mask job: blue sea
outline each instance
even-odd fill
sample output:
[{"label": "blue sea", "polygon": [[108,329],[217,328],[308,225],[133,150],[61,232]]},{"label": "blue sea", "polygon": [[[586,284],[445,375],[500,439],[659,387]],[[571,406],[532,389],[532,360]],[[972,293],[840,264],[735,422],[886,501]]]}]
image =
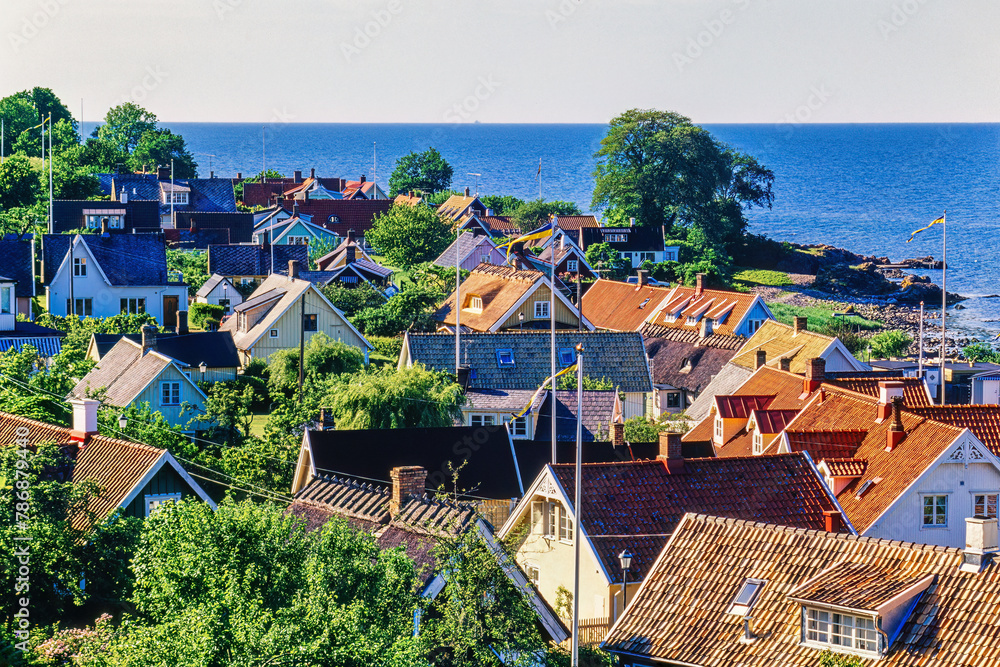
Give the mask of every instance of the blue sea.
[{"label": "blue sea", "polygon": [[[906,244],[909,233],[948,211],[948,290],[970,297],[961,310],[949,310],[950,325],[982,336],[1000,334],[1000,297],[1000,274],[996,268],[1000,243],[1000,124],[889,124],[783,125],[705,125],[721,140],[756,157],[775,173],[774,208],[750,213],[752,230],[776,239],[807,243],[826,243],[859,252],[898,259],[941,254],[942,231],[939,225]],[[267,124],[165,123],[184,136],[205,177],[211,169],[219,176],[258,174],[263,165],[286,174],[315,167],[318,175],[356,178],[363,174],[385,186],[397,158],[434,145],[454,167],[453,186],[526,198],[539,196],[538,168],[541,159],[541,196],[572,201],[590,212],[595,152],[605,131],[605,125],[445,124]],[[940,271],[923,271],[936,282],[940,284]]]}]

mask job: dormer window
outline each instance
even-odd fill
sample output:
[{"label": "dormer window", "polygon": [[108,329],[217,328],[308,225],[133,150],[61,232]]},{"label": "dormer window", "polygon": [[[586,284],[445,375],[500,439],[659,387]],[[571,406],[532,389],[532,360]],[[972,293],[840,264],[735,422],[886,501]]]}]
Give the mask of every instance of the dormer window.
[{"label": "dormer window", "polygon": [[755,455],[759,455],[763,453],[763,434],[758,430],[756,430],[753,436],[753,451]]},{"label": "dormer window", "polygon": [[719,441],[723,439],[724,428],[723,427],[723,420],[720,416],[716,416],[714,424],[714,431],[715,439]]},{"label": "dormer window", "polygon": [[676,322],[677,318],[676,314],[670,313],[665,313],[664,318],[665,322],[669,323],[673,323]]},{"label": "dormer window", "polygon": [[575,351],[571,348],[559,348],[559,360],[561,365],[565,367],[570,365],[575,362]]},{"label": "dormer window", "polygon": [[463,310],[469,310],[477,313],[481,313],[483,309],[483,301],[481,296],[472,294],[466,298]]},{"label": "dormer window", "polygon": [[339,216],[335,215],[330,215],[328,218],[328,222],[333,224],[340,223],[341,221]]},{"label": "dormer window", "polygon": [[499,349],[497,352],[497,362],[499,367],[513,367],[515,364],[513,349]]},{"label": "dormer window", "polygon": [[189,200],[189,192],[177,191],[171,192],[166,190],[164,193],[164,204],[187,205]]},{"label": "dormer window", "polygon": [[697,324],[699,319],[699,318],[695,316],[687,316],[685,324],[688,326],[693,326]]}]

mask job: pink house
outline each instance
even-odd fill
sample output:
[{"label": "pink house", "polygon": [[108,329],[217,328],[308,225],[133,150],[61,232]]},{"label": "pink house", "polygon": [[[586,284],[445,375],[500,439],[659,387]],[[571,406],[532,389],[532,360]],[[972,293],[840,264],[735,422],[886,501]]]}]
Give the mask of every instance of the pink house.
[{"label": "pink house", "polygon": [[435,260],[435,264],[445,267],[455,267],[457,257],[462,269],[471,270],[482,263],[486,263],[501,266],[506,263],[506,254],[497,248],[491,237],[482,233],[480,229],[474,228],[463,233]]}]

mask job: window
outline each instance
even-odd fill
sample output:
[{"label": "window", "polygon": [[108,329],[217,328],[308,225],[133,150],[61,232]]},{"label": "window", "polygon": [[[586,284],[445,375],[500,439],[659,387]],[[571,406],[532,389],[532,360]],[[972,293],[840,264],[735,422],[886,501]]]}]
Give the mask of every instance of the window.
[{"label": "window", "polygon": [[354,275],[342,275],[340,280],[344,283],[351,284],[358,284],[359,280],[358,276]]},{"label": "window", "polygon": [[140,314],[145,313],[145,298],[120,298],[121,314]]},{"label": "window", "polygon": [[664,261],[671,261],[675,262],[678,261],[677,251],[672,249],[665,251],[664,256]]},{"label": "window", "polygon": [[163,381],[160,385],[160,406],[176,406],[180,405],[180,382],[176,381]]},{"label": "window", "polygon": [[670,313],[668,313],[664,315],[664,320],[668,323],[672,323],[676,322],[677,317],[676,314]]},{"label": "window", "polygon": [[763,439],[762,435],[759,430],[754,433],[753,438],[753,453],[757,455],[761,454],[763,450]]},{"label": "window", "polygon": [[923,528],[947,527],[948,496],[943,494],[941,495],[927,495],[923,497]]},{"label": "window", "polygon": [[231,303],[230,299],[219,299],[218,304],[224,308],[224,314],[228,314],[230,311],[230,303]]},{"label": "window", "polygon": [[0,313],[9,314],[13,312],[12,307],[12,294],[13,288],[9,287],[0,288]]},{"label": "window", "polygon": [[481,296],[472,294],[467,297],[464,309],[481,313],[483,308],[483,301]]},{"label": "window", "polygon": [[279,334],[279,330],[277,328],[273,328],[269,330],[269,337],[272,338],[278,338]]},{"label": "window", "polygon": [[534,534],[543,534],[544,530],[543,519],[544,519],[546,502],[542,501],[533,501],[531,505],[531,532]]},{"label": "window", "polygon": [[829,643],[829,612],[809,608],[806,623],[806,637],[807,641],[822,643]]},{"label": "window", "polygon": [[648,304],[651,299],[647,297],[638,307],[638,309],[642,309]]},{"label": "window", "polygon": [[548,301],[534,301],[534,319],[545,319],[549,318],[549,305],[550,305]]},{"label": "window", "polygon": [[499,367],[511,367],[515,365],[514,355],[512,349],[499,349],[497,352],[497,362]]},{"label": "window", "polygon": [[525,563],[525,572],[528,578],[536,588],[539,584],[540,572],[539,568],[535,565],[530,563]]},{"label": "window", "polygon": [[288,245],[308,245],[309,240],[309,236],[288,236]]},{"label": "window", "polygon": [[470,426],[478,427],[485,426],[494,426],[494,416],[491,414],[472,414],[470,417]]},{"label": "window", "polygon": [[808,609],[806,619],[806,641],[857,651],[875,654],[879,652],[878,634],[875,628],[874,618],[837,613],[833,613],[817,609]]},{"label": "window", "polygon": [[697,324],[698,323],[699,317],[693,316],[687,316],[685,324],[688,326],[692,326]]},{"label": "window", "polygon": [[627,242],[627,234],[604,234],[604,242],[609,243],[622,243]]},{"label": "window", "polygon": [[764,321],[757,319],[748,321],[748,330],[750,335],[754,334],[762,325]]},{"label": "window", "polygon": [[567,270],[571,272],[577,272],[579,265],[578,260],[572,259],[567,261]]},{"label": "window", "polygon": [[490,263],[491,256],[488,254],[482,254],[480,258],[480,263]]},{"label": "window", "polygon": [[84,257],[74,257],[73,262],[74,276],[81,277],[87,277],[87,259]]},{"label": "window", "polygon": [[146,505],[146,517],[150,516],[156,509],[165,504],[179,502],[182,497],[180,493],[174,493],[170,494],[145,495]]},{"label": "window", "polygon": [[560,507],[559,528],[559,539],[562,541],[571,542],[573,538],[573,522],[569,514],[564,508]]},{"label": "window", "polygon": [[304,331],[309,332],[313,332],[318,331],[318,318],[317,314],[305,314],[303,322]]},{"label": "window", "polygon": [[728,613],[744,616],[748,614],[757,600],[761,591],[765,585],[766,581],[758,579],[747,578],[742,585],[733,601]]},{"label": "window", "polygon": [[340,220],[339,216],[335,215],[330,215],[328,218],[328,222],[333,223],[335,224],[340,222]]},{"label": "window", "polygon": [[557,504],[549,502],[550,503],[546,503],[546,515],[544,535],[550,538],[554,538],[556,534],[557,512]]},{"label": "window", "polygon": [[188,204],[188,192],[168,192],[164,191],[164,203],[168,204],[172,203],[185,205]]},{"label": "window", "polygon": [[668,408],[680,408],[680,398],[681,394],[678,392],[669,392],[666,397],[666,404]]},{"label": "window", "polygon": [[[67,307],[66,305],[67,314],[73,314],[84,317],[90,317],[93,315],[91,298],[76,298],[72,304],[70,299],[67,299]],[[75,304],[75,309],[71,307]]]},{"label": "window", "polygon": [[991,494],[974,494],[974,516],[982,516],[995,519],[998,515],[997,511],[998,501],[998,494],[995,493]]},{"label": "window", "polygon": [[722,418],[717,416],[715,420],[714,426],[715,426],[714,430],[715,438],[719,440],[723,438],[724,429],[723,428],[723,422]]},{"label": "window", "polygon": [[561,365],[566,366],[573,364],[575,361],[575,350],[572,348],[559,348],[559,360]]},{"label": "window", "polygon": [[513,418],[510,423],[510,429],[511,437],[516,438],[528,438],[527,416]]}]

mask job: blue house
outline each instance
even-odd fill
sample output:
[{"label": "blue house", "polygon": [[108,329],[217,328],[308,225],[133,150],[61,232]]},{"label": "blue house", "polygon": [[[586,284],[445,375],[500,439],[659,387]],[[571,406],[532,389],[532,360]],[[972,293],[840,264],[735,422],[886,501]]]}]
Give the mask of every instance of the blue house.
[{"label": "blue house", "polygon": [[335,244],[340,243],[340,236],[335,233],[300,216],[295,216],[258,227],[253,231],[253,242],[259,244],[270,242],[274,245],[314,245],[320,241]]}]

